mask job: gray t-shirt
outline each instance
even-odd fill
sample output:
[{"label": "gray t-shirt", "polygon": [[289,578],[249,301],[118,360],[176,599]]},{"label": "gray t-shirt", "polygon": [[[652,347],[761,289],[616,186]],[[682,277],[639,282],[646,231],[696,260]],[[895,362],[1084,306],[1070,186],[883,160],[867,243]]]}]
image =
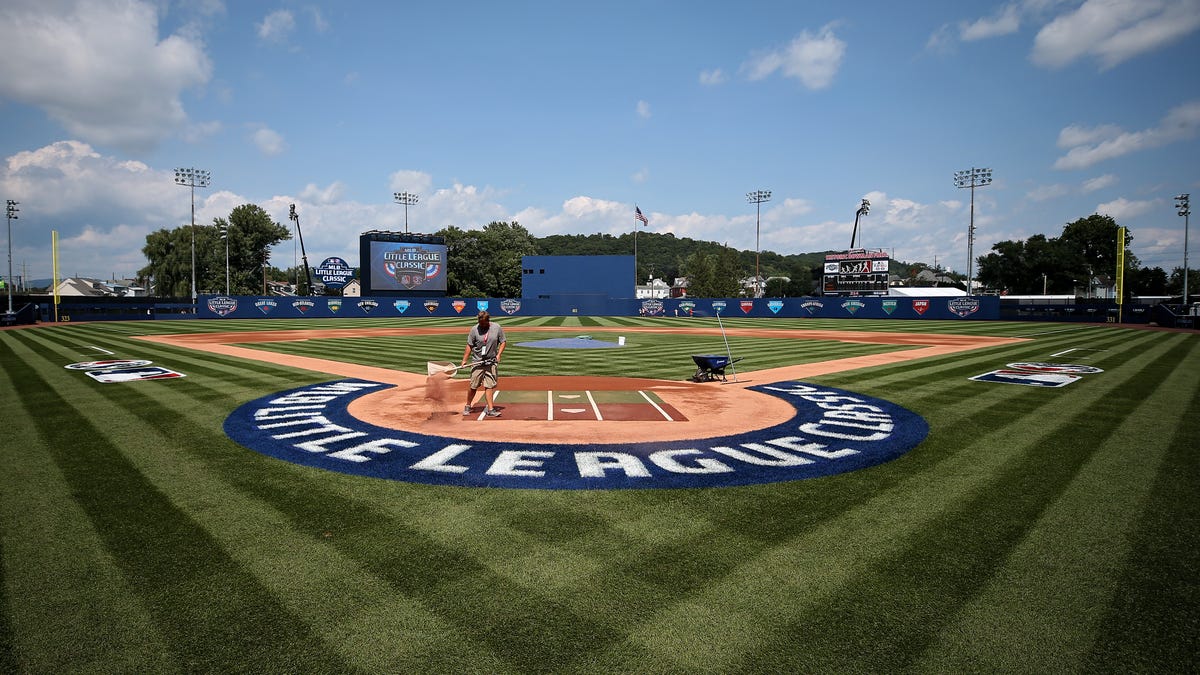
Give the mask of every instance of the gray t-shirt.
[{"label": "gray t-shirt", "polygon": [[469,330],[467,342],[476,361],[494,359],[498,353],[499,345],[505,342],[505,336],[502,327],[495,323],[491,323],[485,335],[480,333],[478,323]]}]

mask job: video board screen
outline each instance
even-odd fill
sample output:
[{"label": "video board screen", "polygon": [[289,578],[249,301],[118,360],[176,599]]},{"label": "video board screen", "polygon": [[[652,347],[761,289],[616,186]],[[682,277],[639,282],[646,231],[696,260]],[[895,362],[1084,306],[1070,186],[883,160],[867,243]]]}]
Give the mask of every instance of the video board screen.
[{"label": "video board screen", "polygon": [[446,265],[447,261],[447,247],[443,244],[384,241],[369,241],[369,262],[370,288],[372,292],[387,291],[405,291],[444,294],[447,287]]}]

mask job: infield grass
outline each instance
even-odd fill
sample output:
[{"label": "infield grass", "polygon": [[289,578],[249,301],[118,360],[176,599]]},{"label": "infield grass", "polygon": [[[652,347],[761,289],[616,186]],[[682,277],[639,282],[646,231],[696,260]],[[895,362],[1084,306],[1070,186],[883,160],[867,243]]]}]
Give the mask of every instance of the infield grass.
[{"label": "infield grass", "polygon": [[[899,459],[866,470],[813,480],[721,489],[566,491],[473,489],[409,484],[319,471],[265,457],[227,439],[221,423],[238,405],[275,392],[332,379],[329,375],[130,339],[141,334],[411,326],[458,326],[463,335],[378,337],[275,343],[253,347],[424,373],[426,360],[458,360],[470,320],[417,319],[111,322],[0,331],[0,417],[5,423],[0,480],[0,672],[1086,672],[1194,672],[1200,668],[1200,335],[1107,326],[1040,323],[725,319],[725,327],[956,333],[1029,338],[1021,343],[813,378],[813,382],[888,400],[921,414],[931,426],[927,440]],[[584,374],[684,379],[694,372],[691,353],[726,353],[721,336],[630,332],[625,348],[565,350],[518,347],[517,342],[584,335],[590,326],[715,327],[713,319],[503,317],[509,341],[501,375]],[[729,336],[729,348],[745,371],[902,349],[897,346]],[[1059,390],[967,380],[1015,361],[1076,363],[1104,369]],[[65,364],[108,358],[148,359],[188,375],[180,380],[101,385]],[[591,339],[615,341],[621,333],[594,332]]]}]

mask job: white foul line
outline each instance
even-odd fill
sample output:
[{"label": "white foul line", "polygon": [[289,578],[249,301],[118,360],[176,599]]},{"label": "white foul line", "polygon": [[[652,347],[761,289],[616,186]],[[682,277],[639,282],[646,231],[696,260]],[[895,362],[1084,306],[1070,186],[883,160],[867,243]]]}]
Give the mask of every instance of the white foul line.
[{"label": "white foul line", "polygon": [[88,345],[88,347],[105,354],[112,355],[115,353],[92,345]]},{"label": "white foul line", "polygon": [[554,417],[553,392],[548,390],[547,393],[547,420],[553,421]]},{"label": "white foul line", "polygon": [[662,414],[667,421],[674,421],[666,411],[665,411],[656,403],[643,391],[639,390],[639,394],[657,410]]},{"label": "white foul line", "polygon": [[597,420],[602,422],[603,418],[595,401],[589,389],[588,391],[587,389],[586,394]]}]

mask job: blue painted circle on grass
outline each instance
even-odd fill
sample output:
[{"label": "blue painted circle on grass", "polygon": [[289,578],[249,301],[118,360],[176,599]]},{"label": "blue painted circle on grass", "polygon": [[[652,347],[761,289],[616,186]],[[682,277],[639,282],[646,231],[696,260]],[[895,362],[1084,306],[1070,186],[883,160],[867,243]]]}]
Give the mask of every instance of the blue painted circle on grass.
[{"label": "blue painted circle on grass", "polygon": [[[527,489],[609,489],[721,487],[797,480],[843,473],[884,463],[906,453],[927,437],[928,425],[920,415],[887,401],[828,387],[792,381],[749,388],[790,402],[796,412],[789,421],[751,432],[675,441],[587,445],[465,440],[379,427],[349,415],[348,404],[357,398],[392,386],[363,380],[349,379],[304,387],[257,399],[239,407],[225,421],[224,430],[233,440],[257,452],[290,462],[343,473],[424,484]],[[719,432],[719,419],[713,418],[714,432]]]}]

